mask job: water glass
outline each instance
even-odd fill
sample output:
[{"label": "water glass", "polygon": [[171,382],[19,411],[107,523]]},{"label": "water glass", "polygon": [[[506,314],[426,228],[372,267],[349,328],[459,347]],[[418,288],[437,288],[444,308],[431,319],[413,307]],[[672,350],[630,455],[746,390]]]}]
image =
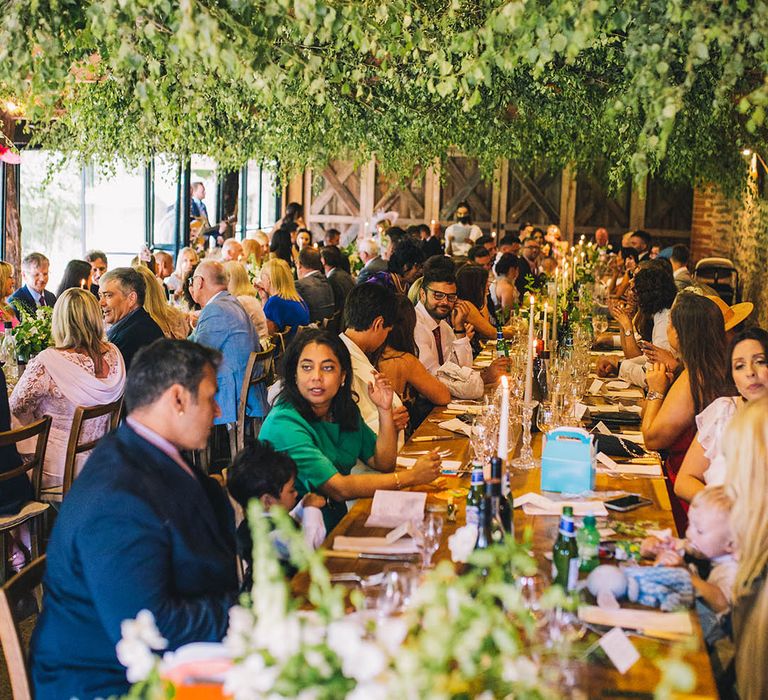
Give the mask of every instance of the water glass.
[{"label": "water glass", "polygon": [[414,521],[412,529],[412,534],[421,555],[423,569],[431,569],[433,556],[439,548],[443,527],[443,518],[434,513],[428,513],[423,521]]},{"label": "water glass", "polygon": [[546,435],[548,433],[556,427],[555,404],[551,402],[540,402],[537,414],[537,425],[542,434]]}]

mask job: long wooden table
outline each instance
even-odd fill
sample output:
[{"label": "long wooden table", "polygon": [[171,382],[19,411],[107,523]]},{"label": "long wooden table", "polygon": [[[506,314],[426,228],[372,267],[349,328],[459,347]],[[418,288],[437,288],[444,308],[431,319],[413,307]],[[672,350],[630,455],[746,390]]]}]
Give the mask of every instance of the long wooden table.
[{"label": "long wooden table", "polygon": [[[652,659],[667,656],[671,642],[631,636],[642,658],[624,675],[619,674],[604,656],[590,655],[579,672],[578,685],[590,698],[631,698],[635,700],[650,699],[659,679],[659,671]],[[595,491],[627,490],[648,497],[654,504],[628,513],[613,513],[611,519],[626,521],[648,520],[657,523],[659,527],[675,529],[665,478],[633,477],[629,478],[597,473]],[[521,508],[516,508],[514,515],[515,534],[519,539],[525,528],[532,528],[534,552],[542,573],[548,581],[551,564],[545,555],[551,551],[557,534],[558,518],[554,516],[527,516]],[[451,449],[451,458],[468,463],[470,456],[469,439],[439,428],[434,420],[455,417],[437,407],[412,436],[451,435],[452,439],[433,442],[407,442],[402,452],[421,450],[436,446],[441,450]],[[697,683],[693,694],[682,696],[693,699],[718,698],[709,660],[697,621],[694,614],[695,648],[684,656],[696,671]],[[370,513],[372,499],[360,499],[341,522],[329,535],[325,545],[330,549],[336,535],[363,536],[384,536],[387,531],[383,529],[366,528],[364,524]],[[379,572],[389,562],[369,559],[363,560],[340,559],[329,557],[326,564],[332,573],[353,572],[363,577]],[[469,486],[469,476],[453,477],[445,476],[432,485],[416,488],[427,493],[427,505],[447,502],[437,495],[452,488]],[[516,498],[531,491],[540,492],[540,468],[529,471],[511,471],[511,485]],[[448,537],[465,522],[465,498],[456,498],[457,512],[456,522],[445,522],[442,541],[435,560],[451,559],[447,544]],[[303,573],[293,580],[294,593],[301,595],[307,591],[308,581]],[[534,434],[533,446],[535,455],[540,458],[542,440],[540,434]],[[586,642],[597,640],[597,636],[590,631]]]}]

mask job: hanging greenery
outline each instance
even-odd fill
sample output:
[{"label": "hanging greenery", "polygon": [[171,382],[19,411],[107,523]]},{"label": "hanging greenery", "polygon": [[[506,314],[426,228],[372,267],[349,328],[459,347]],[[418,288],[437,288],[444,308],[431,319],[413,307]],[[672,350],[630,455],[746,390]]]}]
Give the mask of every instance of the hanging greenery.
[{"label": "hanging greenery", "polygon": [[229,168],[253,158],[278,161],[286,171],[324,163],[337,156],[362,161],[374,154],[385,169],[404,176],[455,149],[478,158],[487,171],[499,157],[558,169],[569,162],[589,169],[598,159],[606,163],[613,184],[657,172],[671,181],[715,180],[729,189],[739,185],[745,173],[740,148],[766,145],[765,110],[768,103],[768,3],[754,0],[391,0],[0,0],[0,98],[16,101],[34,127],[33,142],[90,159],[141,161],[155,153],[209,153]]}]

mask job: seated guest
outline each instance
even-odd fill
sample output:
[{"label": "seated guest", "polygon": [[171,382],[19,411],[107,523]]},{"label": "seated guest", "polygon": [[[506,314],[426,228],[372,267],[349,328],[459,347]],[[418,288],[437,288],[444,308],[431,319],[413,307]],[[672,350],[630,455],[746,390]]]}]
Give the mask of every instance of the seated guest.
[{"label": "seated guest", "polygon": [[91,270],[92,274],[90,291],[98,298],[99,294],[99,282],[100,278],[108,269],[108,259],[105,253],[100,250],[93,249],[86,252],[85,259],[91,266]]},{"label": "seated guest", "polygon": [[108,327],[107,338],[119,348],[125,362],[126,369],[130,368],[133,357],[138,350],[163,336],[163,331],[143,307],[146,290],[146,285],[141,275],[134,268],[116,268],[104,274],[100,280],[100,304],[104,317],[104,322]]},{"label": "seated guest", "polygon": [[[349,352],[353,369],[352,387],[362,419],[375,434],[379,431],[379,413],[377,405],[368,397],[367,387],[375,380],[376,372],[369,358],[381,348],[393,326],[396,310],[396,300],[394,291],[384,286],[371,282],[355,287],[347,299],[344,315],[344,331],[340,336]],[[403,430],[408,422],[408,412],[403,406],[400,396],[395,393],[392,402],[392,411],[397,431]]]},{"label": "seated guest", "polygon": [[485,269],[490,272],[493,260],[493,256],[490,250],[483,245],[477,244],[468,250],[468,258],[470,262],[476,264],[476,265]]},{"label": "seated guest", "polygon": [[19,322],[16,312],[12,306],[7,301],[15,287],[15,271],[11,264],[4,261],[0,261],[0,327],[6,322],[10,322],[14,328]]},{"label": "seated guest", "polygon": [[511,233],[506,233],[500,240],[498,246],[496,257],[496,263],[500,260],[502,255],[509,253],[519,257],[522,245],[519,237]]},{"label": "seated guest", "polygon": [[505,312],[509,312],[520,303],[520,297],[516,283],[519,275],[519,260],[517,256],[511,253],[504,253],[495,265],[496,281],[491,285],[490,294],[497,310],[502,308]]},{"label": "seated guest", "polygon": [[320,252],[310,246],[304,246],[299,253],[297,267],[298,280],[295,285],[298,292],[309,308],[310,322],[319,323],[332,316],[335,310],[335,300],[332,286],[325,276]]},{"label": "seated guest", "polygon": [[455,271],[455,264],[452,258],[441,254],[427,258],[422,269],[422,277],[416,279],[413,283],[408,291],[408,297],[415,306],[419,303],[419,296],[423,282],[423,277],[429,270],[436,269],[444,270],[448,274],[453,274]]},{"label": "seated guest", "polygon": [[255,238],[248,238],[242,241],[241,240],[242,253],[241,262],[245,265],[253,265],[260,267],[263,261],[264,253],[263,243]]},{"label": "seated guest", "polygon": [[635,249],[638,253],[638,262],[642,262],[645,260],[650,258],[652,246],[652,236],[647,232],[643,230],[632,231],[629,237],[629,246]]},{"label": "seated guest", "polygon": [[358,250],[360,258],[364,265],[357,278],[357,284],[362,284],[372,275],[378,272],[386,271],[388,267],[387,261],[379,255],[379,244],[372,238],[366,238],[358,243]]},{"label": "seated guest", "polygon": [[164,286],[164,280],[172,275],[174,271],[173,258],[171,254],[165,251],[160,250],[153,253],[155,264],[155,273],[158,280]]},{"label": "seated guest", "polygon": [[[246,565],[246,571],[242,587],[245,592],[252,588],[252,555],[253,545],[248,518],[248,504],[258,498],[268,518],[273,506],[280,506],[289,512],[297,526],[302,528],[307,545],[316,549],[323,543],[326,533],[320,509],[326,505],[326,498],[309,492],[299,501],[296,485],[297,466],[289,454],[275,450],[268,441],[255,440],[236,455],[227,473],[227,490],[243,511],[244,518],[237,530],[238,554]],[[272,541],[287,577],[292,577],[297,571],[290,561],[290,552],[286,543],[281,540],[273,530]]]},{"label": "seated guest", "polygon": [[679,291],[695,284],[695,283],[687,267],[689,259],[690,253],[689,249],[683,243],[672,246],[669,258],[672,266],[675,283]]},{"label": "seated guest", "polygon": [[419,225],[420,238],[425,259],[435,256],[444,256],[444,250],[443,243],[440,238],[439,226],[435,226],[431,227],[426,224]]},{"label": "seated guest", "polygon": [[33,316],[39,306],[54,306],[57,296],[45,289],[49,275],[49,259],[41,253],[31,253],[22,260],[21,266],[24,285],[11,295],[8,301],[15,309],[20,318],[22,309]]},{"label": "seated guest", "polygon": [[608,230],[604,227],[600,227],[595,230],[594,237],[594,245],[601,255],[607,255],[613,253],[613,248],[610,243]]},{"label": "seated guest", "polygon": [[236,298],[247,312],[261,341],[269,337],[267,321],[262,305],[255,288],[249,278],[247,270],[241,262],[230,261],[223,264],[228,278],[228,292]]},{"label": "seated guest", "polygon": [[393,250],[388,262],[388,269],[393,278],[396,289],[405,294],[411,285],[422,273],[423,264],[425,259],[422,249],[414,239],[404,236],[396,245]]},{"label": "seated guest", "polygon": [[147,608],[171,651],[190,642],[221,641],[227,630],[229,608],[236,603],[238,588],[233,511],[221,487],[185,460],[180,451],[204,449],[218,408],[215,400],[218,353],[190,342],[162,339],[139,351],[131,368],[125,390],[127,420],[98,444],[63,503],[48,546],[43,606],[31,643],[32,679],[36,698],[78,698],[82,700],[126,694],[130,690],[124,666],[117,659],[115,648],[121,637],[121,623]]},{"label": "seated guest", "polygon": [[608,290],[610,294],[618,298],[626,298],[632,279],[637,271],[638,257],[637,251],[633,248],[629,247],[624,247],[619,249],[614,262],[614,270],[608,282]]},{"label": "seated guest", "polygon": [[[25,473],[10,479],[2,481],[2,489],[0,489],[0,516],[15,514],[23,508],[24,504],[34,499],[34,492],[29,479]],[[10,531],[10,536],[6,551],[0,551],[0,556],[5,557],[11,569],[18,572],[26,562],[31,543],[28,528],[23,525]],[[8,399],[8,389],[4,372],[0,365],[0,432],[5,432],[11,430],[11,416]],[[0,447],[0,474],[13,470],[22,464],[22,460],[14,444]]]},{"label": "seated guest", "polygon": [[56,295],[57,299],[66,290],[72,288],[80,288],[90,290],[92,281],[92,267],[86,260],[72,260],[67,263],[59,286]]},{"label": "seated guest", "polygon": [[707,485],[719,485],[724,483],[726,468],[723,439],[727,427],[732,417],[742,405],[768,395],[768,332],[759,328],[752,328],[738,334],[733,340],[730,347],[730,375],[738,395],[734,396],[722,396],[716,399],[700,413],[696,415],[697,434],[686,454],[675,484],[675,494],[688,502]]},{"label": "seated guest", "polygon": [[[73,288],[64,292],[54,307],[52,319],[52,334],[54,346],[43,351],[31,360],[10,397],[11,410],[21,425],[27,425],[49,414],[52,419],[43,469],[43,488],[52,489],[62,485],[67,447],[75,411],[78,406],[92,406],[110,403],[120,398],[125,382],[125,366],[118,348],[105,338],[98,304],[89,290]],[[92,440],[105,432],[108,417],[85,422],[81,442]]]},{"label": "seated guest", "polygon": [[349,272],[344,270],[342,264],[343,256],[341,252],[337,247],[332,246],[328,246],[321,249],[320,254],[326,276],[334,292],[334,300],[335,310],[343,314],[344,307],[346,298],[355,285],[355,283]]},{"label": "seated guest", "polygon": [[294,245],[295,233],[298,227],[294,224],[288,224],[273,233],[270,245],[270,252],[273,258],[281,259],[288,264],[291,268],[295,267],[297,250]]},{"label": "seated guest", "polygon": [[306,228],[299,228],[297,231],[296,241],[299,251],[307,247],[312,247],[312,234],[310,230]]},{"label": "seated guest", "polygon": [[243,259],[243,248],[241,243],[237,240],[233,238],[225,240],[221,249],[221,262],[225,263],[229,261],[238,261]]},{"label": "seated guest", "polygon": [[290,340],[294,337],[299,326],[304,326],[310,323],[309,309],[296,290],[291,270],[286,262],[280,259],[271,259],[263,265],[257,285],[258,290],[264,304],[264,311],[267,321],[267,325],[270,334],[290,329],[286,340]]},{"label": "seated guest", "polygon": [[[729,395],[731,391],[728,373],[728,356],[723,315],[715,303],[703,296],[689,292],[681,292],[671,310],[668,337],[671,347],[678,352],[685,369],[671,381],[669,369],[662,363],[649,363],[646,375],[648,387],[641,428],[646,449],[666,451],[665,470],[673,486],[683,460],[695,434],[695,417],[718,397]],[[681,523],[682,513],[676,498],[672,506],[677,509],[677,520]]]},{"label": "seated guest", "polygon": [[737,412],[727,429],[724,441],[727,464],[726,489],[733,502],[730,520],[733,532],[738,564],[733,591],[733,636],[735,647],[736,689],[741,700],[763,700],[768,694],[768,647],[765,642],[768,631],[768,520],[768,488],[766,462],[768,451],[768,398],[762,398],[749,404]]},{"label": "seated guest", "polygon": [[171,275],[165,278],[164,283],[177,300],[180,298],[183,288],[183,279],[198,262],[199,260],[198,256],[194,249],[190,247],[183,247],[178,253],[176,269]]},{"label": "seated guest", "polygon": [[[251,352],[260,351],[261,347],[255,328],[247,313],[234,296],[227,291],[227,275],[221,262],[203,260],[197,267],[190,290],[193,297],[202,309],[195,328],[189,339],[220,352],[222,356],[217,373],[218,388],[215,396],[221,413],[213,422],[220,425],[237,421],[237,409],[246,368]],[[250,416],[263,416],[266,411],[266,395],[263,387],[253,387],[248,397],[246,414]]]},{"label": "seated guest", "polygon": [[[457,289],[454,274],[449,268],[438,266],[427,266],[425,271],[421,288],[419,292],[420,300],[416,306],[417,320],[415,332],[415,341],[419,351],[419,359],[433,376],[443,364],[449,361],[461,367],[471,367],[473,362],[472,350],[470,343],[474,330],[471,324],[466,321],[468,310],[465,302],[458,300]],[[504,359],[493,363],[479,373],[484,383],[494,383],[507,368]]]},{"label": "seated guest", "polygon": [[[282,371],[283,387],[276,404],[268,414],[260,430],[259,439],[269,440],[275,448],[291,455],[299,468],[296,482],[300,497],[309,492],[319,492],[330,500],[323,510],[326,529],[330,532],[346,513],[346,500],[372,497],[377,489],[395,490],[432,481],[440,475],[440,463],[436,450],[418,459],[412,470],[395,472],[397,434],[392,412],[393,389],[387,379],[379,373],[365,392],[378,410],[379,426],[378,437],[362,420],[352,392],[353,372],[348,350],[339,337],[322,330],[309,329],[287,346]],[[349,474],[358,459],[382,474]]]},{"label": "seated guest", "polygon": [[384,344],[376,354],[376,368],[389,379],[397,396],[401,397],[408,410],[412,428],[417,428],[435,405],[445,405],[450,401],[451,397],[448,387],[428,372],[418,358],[418,349],[414,340],[416,321],[416,312],[413,305],[405,295],[397,295],[395,322]]},{"label": "seated guest", "polygon": [[467,322],[473,326],[475,333],[475,338],[487,340],[497,339],[497,330],[491,319],[487,305],[488,283],[488,270],[474,264],[466,264],[459,268],[456,274],[456,281],[458,298],[464,302],[467,313]]},{"label": "seated guest", "polygon": [[519,295],[525,295],[528,282],[532,281],[534,285],[538,285],[540,279],[539,268],[539,262],[541,255],[541,243],[538,238],[532,235],[524,240],[521,249],[521,255],[518,260],[519,273],[516,281],[516,285]]},{"label": "seated guest", "polygon": [[491,257],[492,261],[496,258],[497,248],[496,242],[495,235],[486,235],[488,234],[482,236],[475,241],[475,246],[482,246],[486,248]]},{"label": "seated guest", "polygon": [[184,339],[189,335],[189,324],[186,314],[179,309],[168,304],[165,293],[159,278],[151,273],[148,267],[141,265],[134,268],[141,276],[145,283],[145,297],[143,307],[161,329],[165,338]]},{"label": "seated guest", "polygon": [[324,245],[325,248],[334,248],[338,250],[341,256],[341,262],[337,266],[350,275],[351,270],[349,258],[345,252],[340,247],[340,242],[341,234],[337,229],[331,228],[326,231]]}]

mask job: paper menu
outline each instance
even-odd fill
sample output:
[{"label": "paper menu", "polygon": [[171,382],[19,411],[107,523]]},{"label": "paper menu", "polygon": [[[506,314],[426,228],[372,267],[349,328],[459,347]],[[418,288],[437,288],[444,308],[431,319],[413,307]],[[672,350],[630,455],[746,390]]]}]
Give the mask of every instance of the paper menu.
[{"label": "paper menu", "polygon": [[666,637],[673,635],[693,635],[693,629],[689,612],[664,612],[653,610],[647,610],[623,608],[615,609],[602,609],[596,606],[579,606],[579,617],[586,623],[610,627],[618,627],[640,631],[652,637],[657,632],[659,636]]},{"label": "paper menu", "polygon": [[560,501],[551,499],[541,494],[530,492],[514,499],[515,507],[522,506],[524,512],[528,515],[561,515],[563,506],[572,506],[575,516],[584,516],[590,514],[597,516],[607,516],[608,512],[602,501],[597,500],[583,501],[564,500]]},{"label": "paper menu", "polygon": [[365,524],[366,527],[374,527],[395,528],[403,523],[414,519],[423,520],[427,493],[421,492],[377,490],[374,495],[370,514]]},{"label": "paper menu", "polygon": [[620,627],[614,627],[600,639],[598,643],[619,672],[623,675],[640,659],[640,654],[624,632]]},{"label": "paper menu", "polygon": [[443,429],[464,434],[467,437],[472,438],[472,427],[457,418],[455,418],[439,423],[438,426]]},{"label": "paper menu", "polygon": [[418,552],[418,548],[414,540],[409,537],[403,537],[394,542],[388,543],[385,537],[359,537],[337,536],[334,538],[333,549],[337,551],[346,551],[373,554],[413,554]]}]

